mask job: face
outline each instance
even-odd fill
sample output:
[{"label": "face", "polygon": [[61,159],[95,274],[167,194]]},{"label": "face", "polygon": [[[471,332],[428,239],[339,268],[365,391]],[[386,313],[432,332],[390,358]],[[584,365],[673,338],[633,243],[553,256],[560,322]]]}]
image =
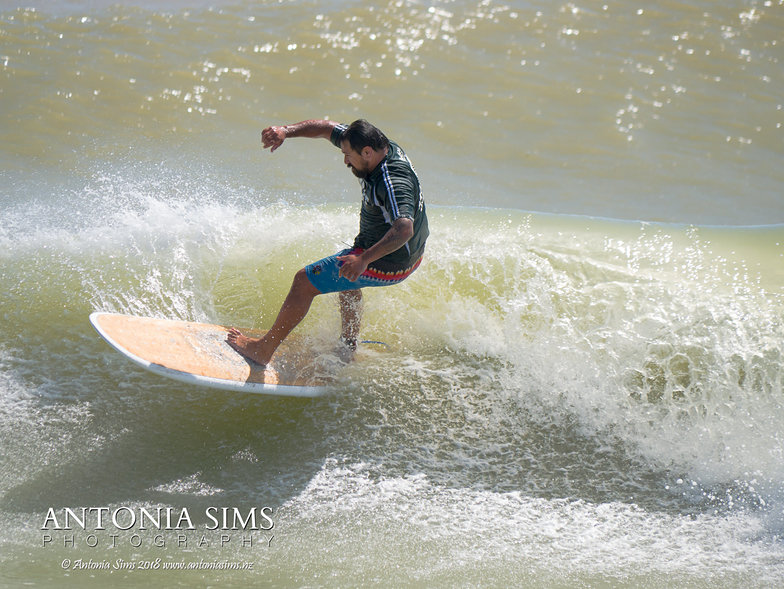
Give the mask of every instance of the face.
[{"label": "face", "polygon": [[341,150],[344,156],[344,164],[351,169],[353,174],[359,178],[366,178],[372,170],[370,168],[369,162],[367,157],[363,156],[363,153],[367,151],[372,153],[372,149],[368,147],[363,148],[362,153],[353,150],[348,140],[341,142]]}]

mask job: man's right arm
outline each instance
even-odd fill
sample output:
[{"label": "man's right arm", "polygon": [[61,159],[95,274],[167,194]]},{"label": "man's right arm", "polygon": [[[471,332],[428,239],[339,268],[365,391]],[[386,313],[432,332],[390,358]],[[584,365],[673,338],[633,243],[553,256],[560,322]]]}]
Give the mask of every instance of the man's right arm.
[{"label": "man's right arm", "polygon": [[297,123],[283,126],[271,126],[263,130],[262,135],[262,144],[264,148],[269,148],[273,152],[280,147],[286,138],[293,137],[324,138],[330,140],[333,129],[339,124],[335,122],[327,120],[308,120]]}]

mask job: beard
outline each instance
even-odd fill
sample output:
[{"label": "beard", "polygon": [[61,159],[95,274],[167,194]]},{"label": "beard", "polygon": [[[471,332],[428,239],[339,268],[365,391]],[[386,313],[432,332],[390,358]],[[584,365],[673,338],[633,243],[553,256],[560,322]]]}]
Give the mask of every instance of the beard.
[{"label": "beard", "polygon": [[363,179],[367,179],[369,174],[370,170],[366,169],[360,169],[348,164],[347,167],[349,167],[354,175],[358,178]]}]

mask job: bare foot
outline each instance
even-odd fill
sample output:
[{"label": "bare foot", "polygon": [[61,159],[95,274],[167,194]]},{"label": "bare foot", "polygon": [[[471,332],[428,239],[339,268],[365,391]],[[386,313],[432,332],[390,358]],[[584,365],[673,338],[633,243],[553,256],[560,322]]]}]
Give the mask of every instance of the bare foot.
[{"label": "bare foot", "polygon": [[231,328],[228,332],[226,341],[231,347],[244,356],[263,366],[267,367],[270,360],[270,356],[265,355],[263,349],[263,343],[261,339],[250,338],[244,335],[236,328]]}]

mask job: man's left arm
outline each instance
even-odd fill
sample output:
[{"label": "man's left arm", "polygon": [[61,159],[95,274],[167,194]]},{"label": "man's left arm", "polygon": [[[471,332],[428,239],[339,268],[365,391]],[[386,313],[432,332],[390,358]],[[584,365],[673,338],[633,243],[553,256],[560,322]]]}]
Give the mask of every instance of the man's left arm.
[{"label": "man's left arm", "polygon": [[337,257],[343,264],[339,271],[339,276],[344,277],[351,281],[356,281],[372,262],[399,249],[414,235],[414,224],[412,219],[408,217],[400,217],[393,222],[385,235],[375,244],[360,254],[351,254]]}]

